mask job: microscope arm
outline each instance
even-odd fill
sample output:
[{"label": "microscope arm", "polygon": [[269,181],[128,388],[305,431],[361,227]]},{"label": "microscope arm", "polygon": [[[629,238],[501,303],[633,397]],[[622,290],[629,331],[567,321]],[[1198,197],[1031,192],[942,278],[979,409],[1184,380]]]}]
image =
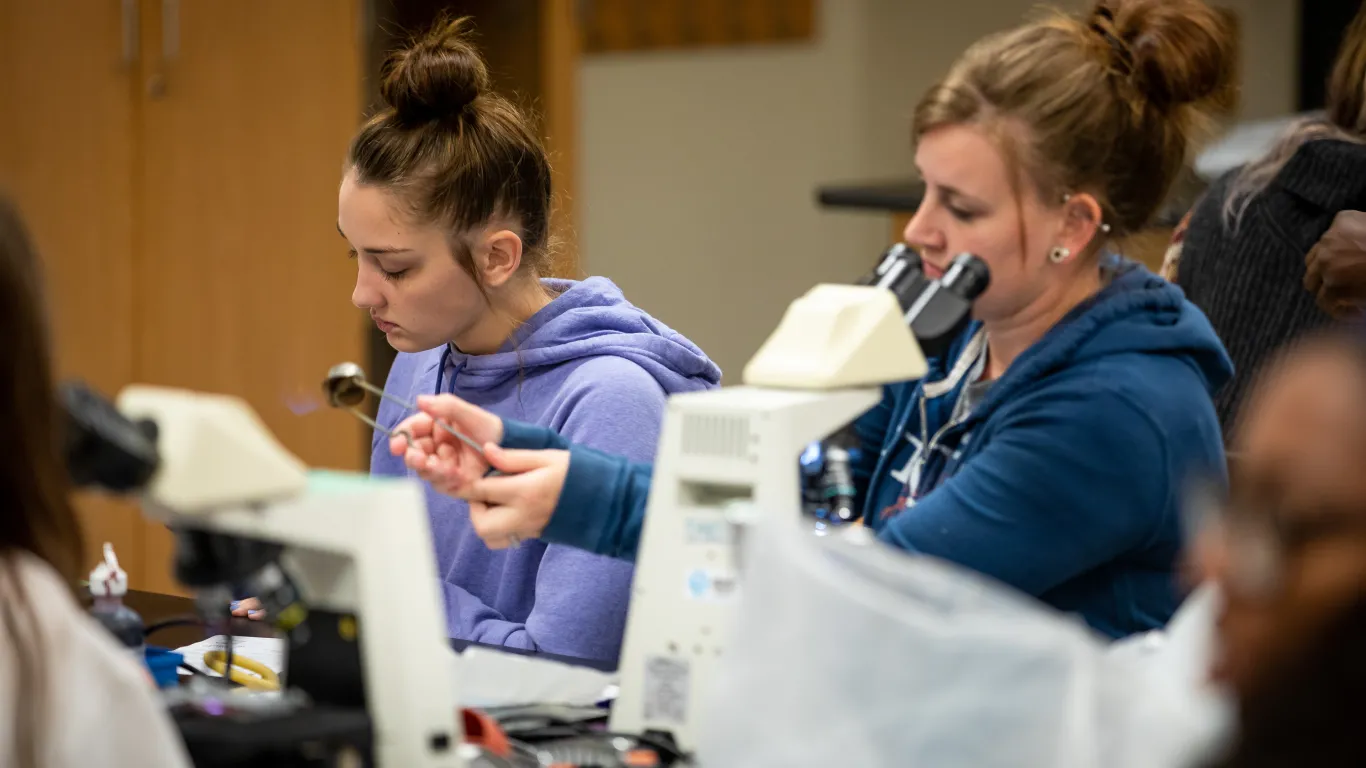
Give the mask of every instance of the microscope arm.
[{"label": "microscope arm", "polygon": [[529,450],[556,449],[570,451],[569,468],[552,517],[539,538],[548,543],[560,544],[623,560],[634,561],[640,540],[654,466],[571,443],[550,429],[505,419],[502,447]]}]

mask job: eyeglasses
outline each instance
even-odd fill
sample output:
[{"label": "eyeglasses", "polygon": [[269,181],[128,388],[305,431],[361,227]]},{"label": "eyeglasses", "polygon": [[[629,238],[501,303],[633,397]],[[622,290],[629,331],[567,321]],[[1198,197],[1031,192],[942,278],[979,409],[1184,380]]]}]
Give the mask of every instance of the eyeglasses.
[{"label": "eyeglasses", "polygon": [[1192,496],[1186,506],[1188,541],[1196,541],[1198,536],[1217,535],[1227,549],[1228,561],[1225,573],[1229,588],[1249,596],[1262,598],[1273,597],[1284,588],[1286,563],[1293,556],[1315,543],[1345,537],[1366,538],[1366,509],[1289,508],[1265,494],[1252,494],[1235,488],[1231,494],[1219,494],[1207,485]]}]

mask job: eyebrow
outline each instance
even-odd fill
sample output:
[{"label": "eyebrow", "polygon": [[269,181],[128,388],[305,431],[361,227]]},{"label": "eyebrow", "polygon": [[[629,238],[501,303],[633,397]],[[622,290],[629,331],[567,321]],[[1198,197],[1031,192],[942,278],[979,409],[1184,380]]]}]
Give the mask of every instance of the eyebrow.
[{"label": "eyebrow", "polygon": [[[954,187],[942,184],[936,184],[942,195],[961,199],[966,202],[975,203],[978,205],[986,205],[983,201],[971,195],[969,195]],[[915,170],[924,184],[929,185],[929,182],[924,181],[924,174],[917,165]]]},{"label": "eyebrow", "polygon": [[938,186],[941,192],[941,195],[960,200],[971,204],[975,204],[979,206],[986,204],[976,197],[969,195],[951,186],[939,184]]},{"label": "eyebrow", "polygon": [[[393,254],[410,252],[413,249],[393,246],[386,246],[382,247],[365,247],[358,249],[371,254]],[[342,237],[347,238],[338,222],[337,230]]]}]

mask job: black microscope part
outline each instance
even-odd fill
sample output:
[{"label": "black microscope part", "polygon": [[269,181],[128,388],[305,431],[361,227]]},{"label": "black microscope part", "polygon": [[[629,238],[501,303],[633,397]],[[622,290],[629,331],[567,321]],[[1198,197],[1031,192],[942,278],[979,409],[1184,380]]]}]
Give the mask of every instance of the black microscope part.
[{"label": "black microscope part", "polygon": [[62,444],[69,480],[77,488],[97,488],[117,493],[135,492],[144,488],[161,464],[157,448],[158,432],[156,424],[149,420],[132,420],[120,413],[110,401],[82,382],[72,381],[60,384],[57,393],[59,403],[63,410]]}]

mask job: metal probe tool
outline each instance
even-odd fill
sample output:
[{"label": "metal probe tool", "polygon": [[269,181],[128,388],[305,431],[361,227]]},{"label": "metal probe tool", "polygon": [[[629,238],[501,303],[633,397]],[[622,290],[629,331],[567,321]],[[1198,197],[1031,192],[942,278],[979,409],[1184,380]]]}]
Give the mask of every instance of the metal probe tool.
[{"label": "metal probe tool", "polygon": [[[332,366],[322,385],[330,406],[345,409],[373,428],[392,437],[402,435],[410,446],[414,438],[405,430],[391,430],[378,423],[358,408],[367,391],[398,404],[411,413],[418,410],[415,405],[385,392],[367,381],[364,370],[355,363],[345,362]],[[434,424],[447,432],[468,446],[487,462],[484,449],[478,442],[439,419],[434,419]],[[508,539],[511,548],[520,547],[521,537],[509,534]],[[485,476],[498,476],[502,473],[490,467]]]},{"label": "metal probe tool", "polygon": [[[368,382],[362,368],[355,363],[345,362],[334,366],[329,370],[323,385],[329,404],[334,407],[346,409],[373,428],[392,437],[401,435],[411,444],[414,438],[404,430],[391,430],[378,423],[358,408],[367,391],[397,404],[412,413],[418,410],[414,404],[389,394]],[[434,424],[459,440],[474,451],[482,458],[486,452],[478,442],[439,419],[435,419]]]}]

